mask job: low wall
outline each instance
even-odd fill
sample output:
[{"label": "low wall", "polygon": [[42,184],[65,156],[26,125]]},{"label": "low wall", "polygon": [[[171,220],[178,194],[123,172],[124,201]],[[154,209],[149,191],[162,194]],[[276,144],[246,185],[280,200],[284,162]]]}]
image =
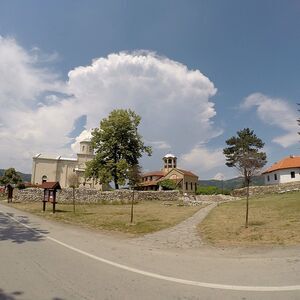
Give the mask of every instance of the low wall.
[{"label": "low wall", "polygon": [[[290,183],[274,185],[258,186],[250,186],[249,189],[249,195],[252,196],[257,195],[261,195],[277,193],[283,193],[291,191],[300,191],[300,182],[293,182],[295,183]],[[243,188],[241,189],[237,189],[232,191],[232,196],[239,197],[247,196],[246,195],[247,191],[247,188]]]},{"label": "low wall", "polygon": [[[131,202],[132,198],[132,191],[128,190],[124,190],[106,191],[102,192],[94,189],[79,188],[75,190],[75,195],[76,203],[127,203]],[[135,201],[147,200],[145,201],[176,201],[180,199],[180,193],[177,191],[134,191]],[[14,200],[22,202],[35,202],[42,201],[43,197],[43,189],[35,188],[28,188],[23,190],[14,190]],[[57,191],[57,203],[72,203],[73,199],[73,191],[71,188],[68,188]]]}]

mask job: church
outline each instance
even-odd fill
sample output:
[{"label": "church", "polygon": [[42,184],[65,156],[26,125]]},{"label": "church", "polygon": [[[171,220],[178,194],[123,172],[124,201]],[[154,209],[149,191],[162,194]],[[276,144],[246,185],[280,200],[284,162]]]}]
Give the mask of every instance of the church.
[{"label": "church", "polygon": [[31,183],[39,185],[45,182],[53,182],[58,181],[63,189],[64,188],[69,187],[69,179],[72,174],[76,174],[78,178],[79,187],[83,187],[85,186],[91,188],[102,189],[102,185],[91,180],[86,180],[84,176],[85,169],[86,167],[86,163],[94,158],[94,152],[90,140],[85,140],[80,142],[80,150],[77,154],[77,158],[70,158],[59,156],[52,156],[40,154],[35,155],[33,158]]},{"label": "church", "polygon": [[175,182],[177,188],[184,193],[195,194],[197,189],[198,176],[193,173],[189,171],[177,168],[177,157],[172,154],[168,154],[163,157],[163,166],[162,170],[157,171],[153,171],[142,174],[142,181],[140,185],[142,190],[160,190],[159,184],[161,181],[169,179]]}]

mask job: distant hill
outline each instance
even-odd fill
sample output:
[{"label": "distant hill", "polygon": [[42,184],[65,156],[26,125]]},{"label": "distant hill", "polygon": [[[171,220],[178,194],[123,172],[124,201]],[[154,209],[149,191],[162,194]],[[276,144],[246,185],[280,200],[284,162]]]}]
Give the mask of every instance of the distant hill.
[{"label": "distant hill", "polygon": [[[209,180],[199,180],[198,182],[200,186],[213,186],[217,187],[221,189],[223,184],[223,188],[229,190],[240,188],[244,187],[243,186],[243,181],[244,181],[243,177],[236,177],[238,178],[233,178],[228,180],[224,180],[223,182],[220,180],[213,180],[215,179]],[[263,176],[255,176],[252,181],[251,185],[255,186],[259,186],[264,185],[264,180]]]},{"label": "distant hill", "polygon": [[[26,174],[19,172],[17,172],[21,177],[24,182],[30,182],[31,180],[31,174]],[[5,171],[4,169],[0,169],[0,176],[4,176],[3,175]]]}]

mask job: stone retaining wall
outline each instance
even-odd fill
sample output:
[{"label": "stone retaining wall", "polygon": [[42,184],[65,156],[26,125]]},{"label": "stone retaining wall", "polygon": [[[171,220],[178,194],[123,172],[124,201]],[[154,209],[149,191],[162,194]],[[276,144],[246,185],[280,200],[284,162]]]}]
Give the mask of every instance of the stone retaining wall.
[{"label": "stone retaining wall", "polygon": [[[261,195],[277,193],[283,193],[291,191],[300,191],[300,182],[295,182],[293,183],[289,183],[276,185],[256,186],[250,186],[249,189],[249,195],[252,196],[257,195]],[[237,189],[232,191],[232,196],[239,197],[241,197],[246,196],[247,188],[243,188],[241,189]]]},{"label": "stone retaining wall", "polygon": [[[107,191],[103,192],[93,189],[79,188],[75,190],[75,195],[76,203],[129,203],[132,199],[132,191],[128,190],[123,190]],[[135,200],[138,201],[144,200],[149,201],[154,201],[158,200],[163,201],[176,201],[180,199],[180,193],[177,191],[135,191]],[[42,201],[43,197],[43,189],[35,188],[28,188],[23,190],[14,189],[14,200],[22,202],[33,202]],[[72,203],[72,195],[73,190],[71,188],[68,188],[57,191],[57,203]]]}]

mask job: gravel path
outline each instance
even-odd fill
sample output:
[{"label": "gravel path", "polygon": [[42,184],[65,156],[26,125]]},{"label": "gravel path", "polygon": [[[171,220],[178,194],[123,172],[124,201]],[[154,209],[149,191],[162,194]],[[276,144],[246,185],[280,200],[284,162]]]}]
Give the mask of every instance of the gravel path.
[{"label": "gravel path", "polygon": [[142,237],[131,239],[129,243],[133,243],[141,245],[159,249],[164,248],[197,248],[202,245],[201,239],[197,231],[197,226],[207,215],[211,210],[217,206],[217,203],[212,203],[201,209],[189,218],[173,227],[162,230],[161,231],[145,235]]}]

